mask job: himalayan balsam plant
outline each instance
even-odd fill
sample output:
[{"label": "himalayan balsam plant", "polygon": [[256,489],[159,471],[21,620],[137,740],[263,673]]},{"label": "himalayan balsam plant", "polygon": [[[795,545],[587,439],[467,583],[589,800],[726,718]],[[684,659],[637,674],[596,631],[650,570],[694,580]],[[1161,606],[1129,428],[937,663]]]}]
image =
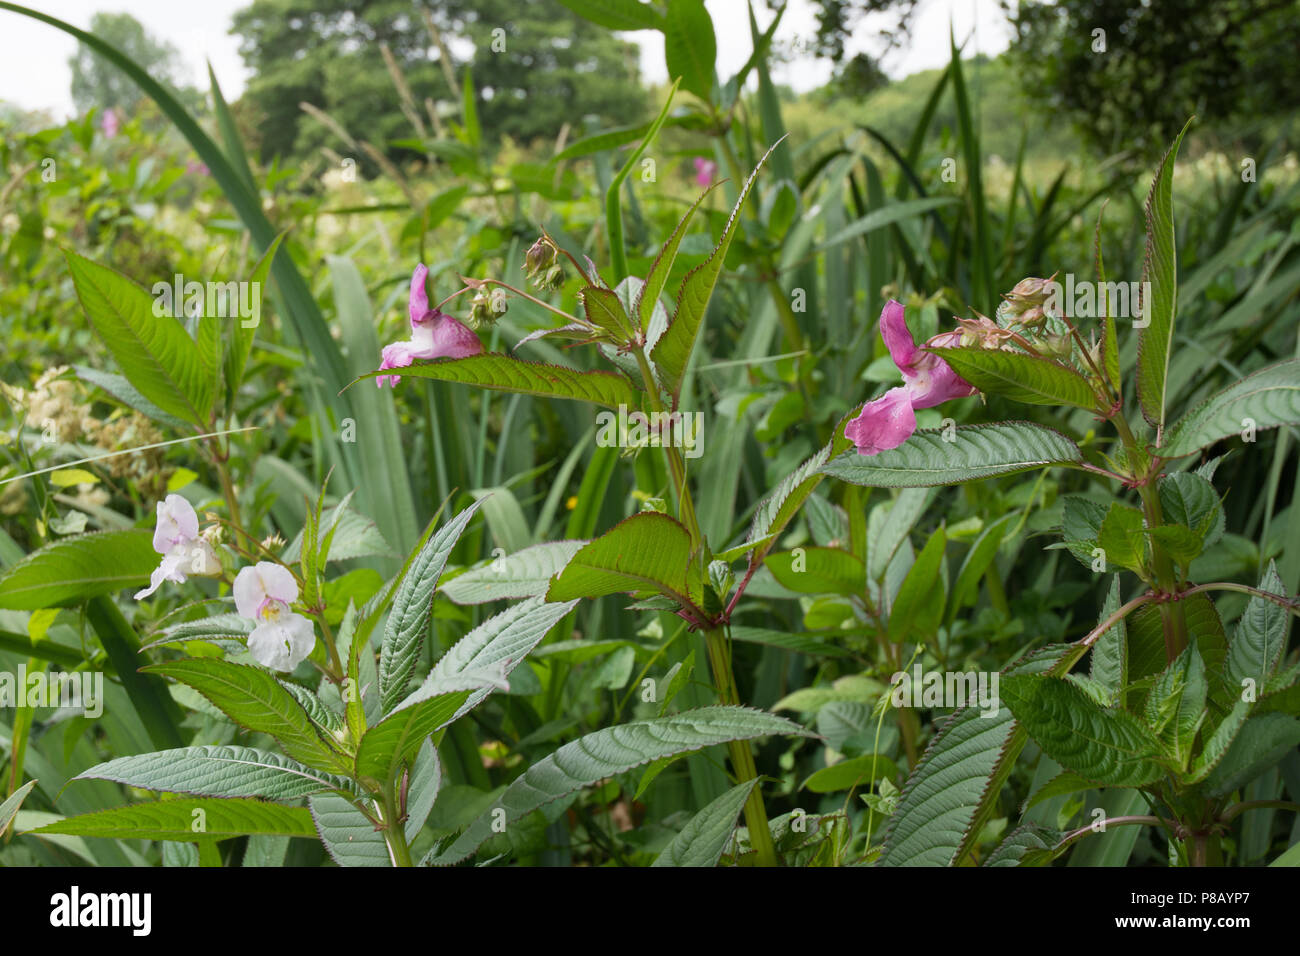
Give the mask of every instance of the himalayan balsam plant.
[{"label": "himalayan balsam plant", "polygon": [[[1176,142],[1154,177],[1147,210],[1147,246],[1136,374],[1120,376],[1120,318],[1108,313],[1087,329],[1052,304],[1046,279],[1025,278],[988,319],[974,314],[918,344],[903,304],[887,303],[878,329],[902,383],[843,417],[829,443],[780,482],[755,510],[742,541],[710,541],[702,530],[683,447],[669,439],[687,411],[693,353],[759,169],[744,184],[711,252],[672,290],[668,278],[704,196],[684,214],[644,277],[628,276],[616,178],[607,207],[609,265],[605,272],[546,233],[525,254],[537,296],[497,278],[465,278],[461,290],[431,307],[423,264],[415,267],[409,293],[410,337],[386,346],[349,392],[437,380],[632,413],[640,429],[628,453],[653,464],[663,492],[596,538],[547,542],[472,568],[448,564],[486,502],[431,521],[397,573],[358,607],[337,571],[339,563],[387,554],[391,546],[346,498],[327,508],[323,487],[295,541],[254,539],[229,476],[228,437],[249,342],[153,316],[147,292],[116,273],[70,253],[69,266],[83,309],[122,369],[122,394],[204,432],[204,446],[222,479],[226,513],[200,516],[178,495],[157,503],[157,528],[58,540],[9,570],[2,579],[9,607],[41,608],[82,600],[133,701],[167,723],[184,693],[248,732],[238,743],[159,742],[156,752],[115,758],[78,775],[175,796],[57,821],[33,832],[193,843],[209,863],[222,839],[316,838],[341,865],[446,865],[507,855],[528,826],[555,824],[578,791],[612,780],[644,791],[676,757],[724,745],[731,786],[685,821],[655,859],[656,865],[777,864],[1045,864],[1090,834],[1025,821],[986,853],[979,842],[1027,742],[1060,767],[1029,802],[1098,789],[1139,793],[1145,812],[1119,815],[1108,824],[1160,827],[1178,864],[1215,864],[1235,819],[1258,808],[1241,789],[1300,742],[1300,665],[1283,659],[1293,601],[1271,568],[1256,587],[1191,579],[1192,562],[1225,531],[1213,459],[1191,468],[1200,451],[1249,431],[1300,423],[1300,360],[1260,370],[1177,415],[1165,403],[1177,301],[1172,195]],[[896,557],[931,488],[1053,467],[1075,469],[1097,482],[1105,499],[1067,498],[1057,544],[1111,583],[1100,621],[1078,641],[1036,647],[999,673],[1000,700],[958,708],[922,748],[920,722],[874,678],[945,660],[940,624],[949,591],[974,588],[993,560],[999,539],[977,546],[950,587],[942,527],[898,574]],[[582,602],[630,594],[635,612],[656,611],[702,638],[715,704],[674,711],[671,703],[692,673],[686,664],[657,700],[660,715],[591,730],[529,765],[455,824],[424,827],[443,787],[441,746],[489,695],[521,692],[552,631]],[[832,729],[745,706],[732,664],[737,615],[772,588],[852,596],[855,619],[872,637],[875,736],[901,739],[908,771],[878,746],[826,767],[844,779],[822,793],[865,787],[869,815],[769,816],[754,741],[835,737]],[[137,670],[138,640],[108,597],[59,584],[76,566],[110,561],[143,586],[139,602],[214,577],[229,609],[162,627],[145,649],[162,659]],[[480,338],[518,297],[547,309],[560,323],[519,343],[555,336],[598,349],[610,369],[589,372],[485,349]],[[1081,445],[1058,430],[1021,420],[921,428],[915,412],[981,396],[1091,413],[1105,431]],[[782,549],[783,539],[826,481],[844,483],[844,532],[814,547]],[[452,591],[462,605],[514,600],[444,649],[428,646],[437,595]],[[574,270],[581,282],[579,316],[539,297]],[[1213,600],[1224,591],[1246,595],[1245,612],[1229,634]],[[862,488],[887,490],[889,507],[867,514]],[[667,116],[667,104],[623,169],[632,168]],[[254,277],[267,277],[273,244]]]}]

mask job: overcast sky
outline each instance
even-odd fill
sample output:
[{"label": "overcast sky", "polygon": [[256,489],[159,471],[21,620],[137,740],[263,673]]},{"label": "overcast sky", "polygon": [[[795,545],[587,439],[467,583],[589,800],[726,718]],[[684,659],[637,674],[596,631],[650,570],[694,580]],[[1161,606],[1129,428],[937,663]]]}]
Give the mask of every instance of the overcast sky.
[{"label": "overcast sky", "polygon": [[[141,21],[152,35],[170,42],[180,52],[189,83],[206,90],[206,62],[210,60],[227,99],[236,99],[244,87],[246,73],[234,38],[228,33],[232,13],[248,4],[248,0],[28,0],[30,5],[85,29],[95,11],[128,12]],[[77,42],[51,26],[0,10],[0,98],[28,109],[48,108],[61,117],[72,113],[69,62]],[[885,60],[885,70],[894,78],[945,64],[948,58],[949,22],[960,40],[969,37],[964,55],[1002,52],[1010,34],[995,0],[923,0],[909,49]],[[743,66],[751,51],[745,0],[705,0],[717,32],[720,75],[727,76]],[[776,80],[802,91],[822,85],[830,74],[830,64],[804,58],[776,70]],[[663,37],[656,31],[642,31],[624,35],[640,45],[643,76],[654,83],[664,80]],[[815,32],[815,16],[809,0],[792,0],[777,35],[783,40],[811,39]],[[858,31],[851,50],[872,49],[870,22]],[[772,15],[761,1],[755,3],[760,27],[770,22]]]}]

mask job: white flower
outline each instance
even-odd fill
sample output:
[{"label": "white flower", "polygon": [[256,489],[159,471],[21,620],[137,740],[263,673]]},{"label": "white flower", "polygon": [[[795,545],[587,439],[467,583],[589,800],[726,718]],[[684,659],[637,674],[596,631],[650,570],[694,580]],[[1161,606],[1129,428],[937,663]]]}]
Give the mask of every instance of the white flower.
[{"label": "white flower", "polygon": [[272,562],[260,562],[254,566],[241,569],[234,582],[233,590],[237,610],[241,616],[254,620],[257,625],[248,637],[247,646],[254,659],[259,663],[274,670],[291,671],[309,655],[315,644],[314,626],[310,620],[290,610],[289,606],[298,596],[298,586],[289,569]]},{"label": "white flower", "polygon": [[184,584],[189,574],[212,576],[220,573],[220,563],[210,543],[199,537],[198,518],[194,509],[186,499],[177,494],[171,494],[157,504],[157,522],[153,540],[154,549],[162,556],[159,566],[152,572],[150,586],[133,595],[137,601],[152,595],[166,580]]}]

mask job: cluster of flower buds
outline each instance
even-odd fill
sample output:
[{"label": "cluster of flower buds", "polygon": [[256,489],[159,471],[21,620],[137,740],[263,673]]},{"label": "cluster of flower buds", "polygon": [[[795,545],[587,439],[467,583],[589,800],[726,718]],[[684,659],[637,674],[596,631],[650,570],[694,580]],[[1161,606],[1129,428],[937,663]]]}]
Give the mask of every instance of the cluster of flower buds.
[{"label": "cluster of flower buds", "polygon": [[975,319],[955,318],[961,329],[960,346],[965,347],[977,347],[989,350],[1003,349],[1008,350],[1015,348],[1010,342],[1016,335],[1015,330],[1003,326],[983,315],[975,312]]},{"label": "cluster of flower buds", "polygon": [[563,269],[558,260],[558,248],[549,236],[543,235],[529,249],[525,255],[525,272],[538,288],[544,290],[553,290],[559,288],[564,279]]},{"label": "cluster of flower buds", "polygon": [[490,289],[480,289],[472,299],[468,322],[469,326],[477,331],[489,330],[508,309],[508,300],[505,290],[498,287]]},{"label": "cluster of flower buds", "polygon": [[1029,329],[1037,329],[1043,326],[1049,315],[1044,307],[1051,295],[1055,278],[1055,274],[1046,279],[1028,277],[1022,280],[1008,293],[1004,295],[1004,301],[999,307],[996,314],[999,326],[1019,326]]}]

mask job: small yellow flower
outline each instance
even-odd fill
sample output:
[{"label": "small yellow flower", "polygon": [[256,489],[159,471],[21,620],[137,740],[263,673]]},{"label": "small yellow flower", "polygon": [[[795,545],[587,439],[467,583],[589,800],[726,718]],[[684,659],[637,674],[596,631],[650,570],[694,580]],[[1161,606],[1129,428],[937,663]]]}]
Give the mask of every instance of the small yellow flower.
[{"label": "small yellow flower", "polygon": [[576,496],[570,496],[566,501],[566,509],[572,511],[577,507],[578,499]]}]

